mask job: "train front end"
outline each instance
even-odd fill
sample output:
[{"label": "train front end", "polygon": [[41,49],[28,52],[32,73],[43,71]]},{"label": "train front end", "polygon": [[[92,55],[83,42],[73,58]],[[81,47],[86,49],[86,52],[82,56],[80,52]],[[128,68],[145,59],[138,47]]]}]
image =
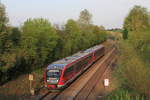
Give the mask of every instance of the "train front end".
[{"label": "train front end", "polygon": [[45,87],[51,90],[56,90],[61,88],[59,86],[64,84],[61,82],[62,78],[61,80],[62,74],[62,68],[60,67],[63,67],[57,64],[52,64],[50,65],[49,65],[44,73],[44,81]]}]

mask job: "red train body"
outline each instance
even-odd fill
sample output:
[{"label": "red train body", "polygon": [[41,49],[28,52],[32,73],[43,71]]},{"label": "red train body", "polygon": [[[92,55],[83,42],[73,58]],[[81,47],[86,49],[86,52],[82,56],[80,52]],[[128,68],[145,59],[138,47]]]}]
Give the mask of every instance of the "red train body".
[{"label": "red train body", "polygon": [[67,86],[67,84],[71,82],[85,70],[93,63],[98,59],[104,55],[104,53],[105,49],[103,45],[98,45],[96,46],[95,46],[84,51],[80,52],[77,53],[73,55],[57,61],[49,65],[48,66],[45,71],[44,74],[44,83],[46,88],[47,86],[47,88],[52,90],[57,89],[63,88],[63,87]]}]

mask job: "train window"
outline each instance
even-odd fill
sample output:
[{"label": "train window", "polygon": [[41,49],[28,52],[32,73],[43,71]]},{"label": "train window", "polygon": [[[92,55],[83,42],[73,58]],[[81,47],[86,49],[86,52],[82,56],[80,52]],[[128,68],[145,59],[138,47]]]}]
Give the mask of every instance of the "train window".
[{"label": "train window", "polygon": [[81,61],[79,61],[76,65],[76,71],[78,71],[82,69],[86,66],[87,66],[92,57],[91,54],[89,57],[85,58]]},{"label": "train window", "polygon": [[76,71],[79,71],[82,67],[82,65],[81,61],[77,63],[76,66]]},{"label": "train window", "polygon": [[48,77],[56,78],[60,77],[61,73],[61,71],[59,70],[49,70],[49,72],[48,70],[46,74],[47,76]]},{"label": "train window", "polygon": [[92,57],[93,56],[88,56],[90,57],[85,58],[83,62],[84,66],[87,66]]},{"label": "train window", "polygon": [[77,72],[82,69],[83,69],[83,67],[87,66],[89,62],[92,58],[91,54],[89,57],[85,58],[84,59],[80,61],[75,64],[76,68],[76,72]]},{"label": "train window", "polygon": [[75,66],[71,66],[65,70],[64,76],[66,76],[71,72],[73,71],[73,67]]},{"label": "train window", "polygon": [[88,63],[88,57],[86,58],[82,61],[84,66],[86,66]]},{"label": "train window", "polygon": [[91,60],[92,56],[91,55],[87,58],[88,62]]}]

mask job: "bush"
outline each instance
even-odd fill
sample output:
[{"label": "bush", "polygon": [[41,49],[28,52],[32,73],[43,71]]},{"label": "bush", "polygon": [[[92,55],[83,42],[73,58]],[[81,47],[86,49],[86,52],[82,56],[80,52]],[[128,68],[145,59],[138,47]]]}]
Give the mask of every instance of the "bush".
[{"label": "bush", "polygon": [[127,90],[123,89],[118,89],[112,92],[112,93],[105,97],[105,100],[149,100],[145,98],[144,97],[137,94],[133,95],[130,94],[132,93]]},{"label": "bush", "polygon": [[145,65],[143,61],[144,60],[141,60],[140,56],[138,56],[133,47],[133,46],[128,43],[121,43],[120,46],[120,54],[121,52],[118,63],[119,62],[118,66],[117,73],[119,77],[118,77],[119,79],[122,78],[122,84],[130,88],[131,89],[132,89],[143,95],[150,96],[150,84],[149,86],[150,82],[149,80],[150,74],[150,68]]}]

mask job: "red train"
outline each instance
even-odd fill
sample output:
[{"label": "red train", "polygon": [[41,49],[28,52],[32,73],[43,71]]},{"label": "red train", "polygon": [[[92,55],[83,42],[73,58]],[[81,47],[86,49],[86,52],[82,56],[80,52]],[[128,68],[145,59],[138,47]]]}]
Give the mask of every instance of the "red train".
[{"label": "red train", "polygon": [[73,55],[57,61],[49,65],[48,66],[45,71],[44,74],[44,83],[46,88],[47,86],[47,88],[52,90],[59,89],[63,88],[63,87],[67,86],[67,84],[71,82],[85,70],[94,62],[98,59],[104,55],[104,53],[105,49],[103,45],[98,45],[96,46],[95,46],[84,51],[80,52],[77,53]]}]

